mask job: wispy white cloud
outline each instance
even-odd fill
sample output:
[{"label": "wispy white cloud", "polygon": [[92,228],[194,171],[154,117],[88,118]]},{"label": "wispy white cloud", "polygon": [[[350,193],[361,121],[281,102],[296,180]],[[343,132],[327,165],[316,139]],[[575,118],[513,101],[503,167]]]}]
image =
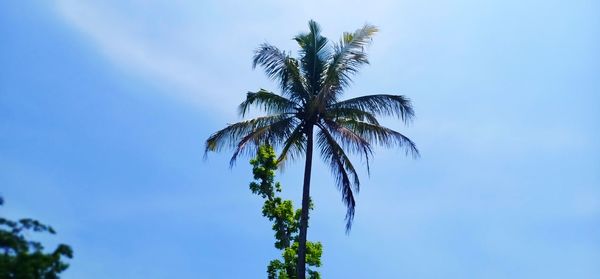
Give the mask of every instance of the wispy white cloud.
[{"label": "wispy white cloud", "polygon": [[[283,44],[276,43],[284,49],[294,49],[293,42],[289,40],[294,33],[304,30],[306,22],[309,18],[323,19],[322,23],[334,37],[346,30],[350,30],[371,19],[377,19],[390,12],[385,8],[393,2],[383,2],[379,5],[360,6],[358,2],[341,5],[341,1],[322,3],[315,1],[297,4],[282,3],[278,1],[262,1],[263,8],[252,13],[247,13],[256,3],[240,3],[228,1],[227,5],[206,3],[199,4],[194,1],[170,1],[166,3],[159,1],[123,1],[107,2],[59,0],[56,6],[58,15],[90,41],[97,50],[116,66],[129,74],[145,79],[181,100],[203,106],[218,111],[231,111],[241,99],[246,91],[260,87],[269,87],[270,83],[262,76],[250,73],[250,55],[255,47],[266,40],[282,40]],[[328,16],[333,11],[347,15],[346,20]],[[228,5],[235,6],[237,9],[223,9]]]},{"label": "wispy white cloud", "polygon": [[[178,41],[172,36],[164,36],[157,31],[160,24],[143,25],[145,18],[138,16],[129,17],[112,8],[87,1],[78,1],[64,0],[58,2],[57,9],[61,16],[71,25],[91,40],[98,50],[116,66],[124,70],[164,86],[164,89],[171,88],[168,92],[185,101],[201,104],[207,102],[229,104],[220,96],[206,93],[209,86],[218,83],[218,79],[214,77],[212,72],[202,63],[202,58],[194,52],[187,49],[194,41]],[[143,3],[137,2],[135,8],[143,9]],[[171,27],[177,29],[179,25]],[[223,102],[212,102],[219,100]]]}]

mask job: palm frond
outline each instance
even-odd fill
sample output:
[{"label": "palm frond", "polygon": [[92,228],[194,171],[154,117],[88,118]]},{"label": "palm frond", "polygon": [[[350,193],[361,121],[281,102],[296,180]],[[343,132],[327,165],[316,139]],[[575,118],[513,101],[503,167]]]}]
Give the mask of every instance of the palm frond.
[{"label": "palm frond", "polygon": [[310,99],[310,95],[308,89],[306,78],[302,75],[300,67],[300,62],[294,58],[288,57],[285,62],[287,70],[285,77],[289,80],[288,85],[283,92],[288,95],[293,99],[291,100],[300,101],[306,103]]},{"label": "palm frond", "polygon": [[261,66],[269,78],[278,82],[283,93],[289,95],[294,100],[305,100],[308,98],[308,94],[306,90],[305,80],[300,71],[299,62],[297,59],[291,57],[287,54],[276,47],[266,43],[264,43],[256,50],[253,59],[253,69],[257,66]]},{"label": "palm frond", "polygon": [[277,160],[278,165],[281,169],[285,168],[286,162],[290,159],[294,159],[298,156],[302,155],[305,151],[306,146],[306,136],[303,132],[304,127],[301,123],[292,132],[288,138],[284,141],[283,147],[279,156]]},{"label": "palm frond", "polygon": [[330,133],[325,129],[320,129],[317,134],[317,143],[324,159],[330,163],[331,170],[334,176],[338,187],[342,194],[342,199],[347,208],[346,217],[346,232],[350,232],[355,211],[355,202],[353,190],[359,192],[360,183],[357,172],[349,159],[343,150]]},{"label": "palm frond", "polygon": [[362,136],[347,128],[338,124],[334,121],[330,119],[323,119],[322,123],[317,124],[319,128],[327,130],[334,138],[337,142],[341,143],[341,145],[345,150],[349,150],[351,152],[360,154],[365,160],[367,171],[370,175],[370,165],[369,161],[373,154],[373,151],[371,147],[371,143],[364,138]]},{"label": "palm frond", "polygon": [[214,133],[206,140],[205,149],[205,156],[210,151],[219,151],[224,147],[231,148],[235,148],[241,139],[249,134],[258,128],[264,127],[285,119],[289,118],[289,116],[285,114],[279,114],[275,115],[271,115],[265,116],[230,124],[225,128]]},{"label": "palm frond", "polygon": [[261,144],[270,144],[276,146],[288,138],[297,125],[297,121],[295,117],[288,117],[272,123],[255,129],[242,138],[240,139],[230,160],[230,166],[233,166],[238,156],[243,153],[250,154],[255,154]]},{"label": "palm frond", "polygon": [[402,134],[398,132],[383,126],[350,119],[343,120],[338,118],[335,122],[339,125],[347,128],[368,141],[385,147],[404,147],[407,155],[410,154],[415,158],[419,157],[419,152],[414,142]]},{"label": "palm frond", "polygon": [[336,119],[340,118],[345,119],[352,119],[361,121],[365,121],[372,124],[379,124],[377,118],[372,114],[363,110],[355,108],[349,107],[332,107],[325,111],[324,118],[331,119]]},{"label": "palm frond", "polygon": [[361,66],[369,63],[365,48],[372,40],[372,36],[379,31],[377,27],[367,24],[353,33],[345,32],[339,42],[333,46],[333,52],[328,60],[325,81],[320,93],[320,98],[328,103],[332,103],[335,98],[337,93],[341,92],[343,88],[349,85],[352,80],[352,76],[357,73]]},{"label": "palm frond", "polygon": [[280,113],[290,113],[295,112],[296,104],[292,101],[284,97],[268,91],[261,88],[258,92],[248,92],[245,101],[240,104],[238,109],[239,113],[243,118],[249,110],[250,106],[254,105],[262,109],[266,112],[271,114]]},{"label": "palm frond", "polygon": [[410,99],[409,99],[401,95],[375,94],[377,95],[370,95],[358,97],[338,102],[330,105],[330,108],[352,108],[362,110],[376,115],[389,116],[393,116],[401,118],[407,124],[414,116],[414,111]]},{"label": "palm frond", "polygon": [[306,78],[308,92],[312,95],[316,95],[320,90],[326,64],[326,58],[328,54],[327,44],[328,40],[321,35],[319,24],[312,20],[309,23],[309,32],[297,35],[294,39],[300,47],[301,66],[303,73]]}]

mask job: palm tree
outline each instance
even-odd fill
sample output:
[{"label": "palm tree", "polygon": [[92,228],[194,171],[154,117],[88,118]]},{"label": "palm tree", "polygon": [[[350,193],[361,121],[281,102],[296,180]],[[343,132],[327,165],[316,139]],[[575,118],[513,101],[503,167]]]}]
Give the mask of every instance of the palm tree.
[{"label": "palm tree", "polygon": [[415,116],[410,100],[400,95],[379,94],[339,100],[361,66],[369,63],[365,49],[378,29],[368,24],[352,33],[344,33],[339,42],[331,44],[321,34],[319,25],[311,19],[308,32],[297,35],[294,39],[300,47],[299,58],[295,58],[273,46],[265,43],[256,50],[253,60],[253,67],[260,66],[265,70],[267,76],[278,83],[281,95],[262,89],[256,92],[248,92],[245,100],[239,106],[239,114],[244,117],[252,106],[262,109],[267,115],[231,124],[210,136],[206,142],[206,152],[230,148],[235,150],[229,163],[233,164],[239,155],[254,153],[259,145],[268,143],[282,149],[278,161],[281,163],[305,154],[305,163],[298,256],[297,278],[305,278],[305,259],[308,216],[310,200],[310,184],[314,139],[322,157],[329,165],[346,207],[346,232],[350,231],[355,211],[355,195],[359,190],[359,176],[346,153],[356,153],[365,158],[368,171],[374,144],[386,147],[402,147],[415,158],[419,151],[410,139],[398,132],[379,124],[376,116],[396,116],[406,124]]}]

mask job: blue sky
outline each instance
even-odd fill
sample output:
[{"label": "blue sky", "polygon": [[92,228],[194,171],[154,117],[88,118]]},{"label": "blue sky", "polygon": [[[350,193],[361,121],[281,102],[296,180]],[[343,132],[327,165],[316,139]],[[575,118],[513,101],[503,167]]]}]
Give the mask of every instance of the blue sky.
[{"label": "blue sky", "polygon": [[[269,223],[260,214],[261,201],[247,189],[252,175],[245,159],[229,170],[227,153],[211,155],[203,161],[203,141],[214,131],[238,119],[235,108],[248,90],[277,88],[258,71],[251,70],[252,50],[265,41],[295,52],[292,36],[305,29],[309,18],[318,21],[331,40],[368,22],[382,28],[369,51],[372,63],[359,74],[347,96],[378,93],[404,94],[413,100],[418,118],[407,128],[391,118],[384,122],[410,136],[418,145],[423,156],[417,160],[405,158],[400,150],[378,150],[369,178],[364,170],[353,231],[344,235],[344,206],[323,163],[315,165],[312,190],[315,206],[308,238],[324,242],[323,278],[600,278],[600,98],[600,4],[596,1],[368,1],[304,1],[298,4],[281,1],[51,1],[5,1],[0,4],[0,165],[0,193],[7,200],[1,214],[12,218],[33,217],[53,225],[59,233],[46,241],[72,244],[76,254],[63,278],[264,278],[267,261],[277,256]],[[299,202],[302,163],[296,163],[278,175],[287,196]]]}]

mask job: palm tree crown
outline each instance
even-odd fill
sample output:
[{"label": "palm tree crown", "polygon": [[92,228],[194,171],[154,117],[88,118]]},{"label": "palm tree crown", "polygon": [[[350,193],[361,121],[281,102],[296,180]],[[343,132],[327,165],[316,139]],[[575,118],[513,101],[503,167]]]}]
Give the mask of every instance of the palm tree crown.
[{"label": "palm tree crown", "polygon": [[346,219],[346,230],[350,229],[354,215],[355,201],[354,194],[359,191],[360,182],[355,168],[346,153],[357,153],[364,157],[368,171],[369,159],[373,156],[373,144],[389,147],[402,147],[414,157],[418,156],[418,151],[414,143],[407,137],[398,132],[383,126],[377,121],[377,116],[389,116],[398,117],[406,124],[413,118],[414,113],[410,100],[401,95],[376,94],[343,100],[339,99],[361,66],[369,63],[365,49],[378,29],[374,26],[367,24],[352,33],[344,33],[339,42],[330,45],[326,38],[321,35],[319,25],[313,21],[309,21],[309,33],[298,34],[294,39],[300,47],[299,58],[295,58],[267,43],[263,44],[256,50],[253,61],[253,67],[260,66],[265,70],[267,76],[279,84],[280,95],[263,89],[256,92],[248,92],[245,100],[239,105],[239,112],[243,118],[251,106],[257,107],[265,111],[267,115],[231,124],[210,136],[206,142],[206,151],[218,151],[225,147],[234,149],[231,165],[241,153],[253,153],[260,144],[268,143],[281,148],[279,162],[305,154],[310,141],[312,151],[313,128],[317,126],[316,143],[322,157],[330,166],[347,208]]}]

